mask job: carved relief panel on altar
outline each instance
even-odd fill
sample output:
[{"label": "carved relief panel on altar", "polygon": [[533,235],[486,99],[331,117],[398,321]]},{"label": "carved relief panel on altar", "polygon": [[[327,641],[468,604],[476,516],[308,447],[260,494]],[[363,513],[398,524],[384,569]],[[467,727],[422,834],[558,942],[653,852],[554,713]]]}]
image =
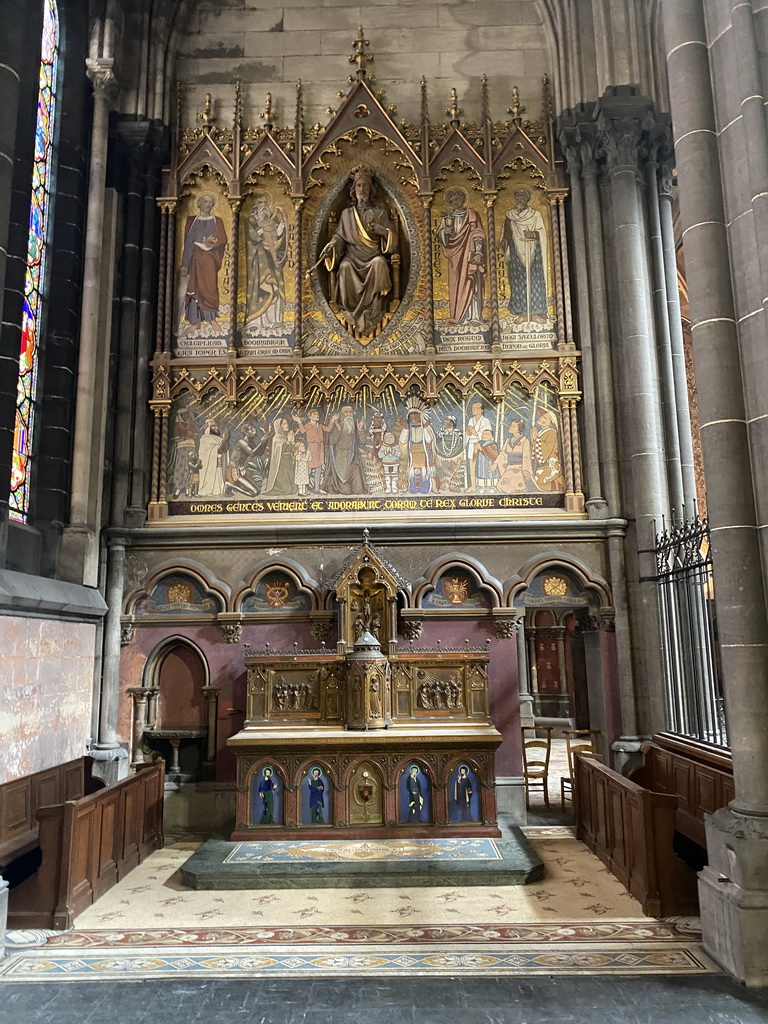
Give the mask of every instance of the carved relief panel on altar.
[{"label": "carved relief panel on altar", "polygon": [[292,666],[288,664],[277,667],[265,666],[251,666],[248,671],[247,721],[273,722],[279,724],[327,721],[332,722],[342,719],[340,670],[338,666],[319,666],[315,668],[308,665]]},{"label": "carved relief panel on altar", "polygon": [[454,720],[461,718],[484,718],[488,715],[487,696],[487,672],[485,666],[472,663],[466,664],[438,658],[425,661],[397,662],[393,664],[392,677],[394,696],[393,714],[395,718],[443,718]]}]

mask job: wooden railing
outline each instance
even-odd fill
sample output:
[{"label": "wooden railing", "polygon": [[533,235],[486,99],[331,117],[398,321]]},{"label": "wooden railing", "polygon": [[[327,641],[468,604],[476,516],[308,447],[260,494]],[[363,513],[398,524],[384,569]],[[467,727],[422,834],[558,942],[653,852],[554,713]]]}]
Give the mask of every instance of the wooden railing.
[{"label": "wooden railing", "polygon": [[89,757],[83,757],[0,785],[0,872],[17,858],[35,849],[38,844],[38,830],[37,811],[41,807],[78,799],[104,787],[104,782],[92,776],[93,760]]},{"label": "wooden railing", "polygon": [[161,760],[140,770],[113,786],[84,797],[39,809],[38,816],[42,863],[38,872],[10,892],[8,922],[12,928],[44,928],[65,929],[71,927],[76,917],[162,844],[164,764]]},{"label": "wooden railing", "polygon": [[647,916],[689,915],[698,913],[696,872],[676,856],[673,847],[678,801],[677,795],[655,793],[622,776],[595,759],[576,755],[575,760],[574,801],[578,838],[587,845],[640,903]]}]

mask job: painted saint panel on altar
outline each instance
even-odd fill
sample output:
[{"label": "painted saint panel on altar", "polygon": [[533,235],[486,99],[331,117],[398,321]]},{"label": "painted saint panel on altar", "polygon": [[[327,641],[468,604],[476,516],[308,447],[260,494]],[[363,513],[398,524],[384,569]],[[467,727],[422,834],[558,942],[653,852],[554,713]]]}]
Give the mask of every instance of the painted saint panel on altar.
[{"label": "painted saint panel on altar", "polygon": [[322,767],[314,764],[308,771],[301,784],[301,825],[332,825],[332,782]]},{"label": "painted saint panel on altar", "polygon": [[425,771],[417,764],[412,764],[401,776],[399,781],[400,823],[415,825],[432,822],[431,800],[431,780]]},{"label": "painted saint panel on altar", "polygon": [[183,391],[172,404],[167,491],[171,514],[436,510],[559,507],[564,489],[558,400],[553,388],[542,384],[529,391],[513,386],[499,404],[479,392],[466,397],[446,386],[432,406],[415,396],[404,400],[391,389],[375,399],[364,390],[352,399],[340,394],[330,401],[315,393],[299,408],[284,391],[266,399],[253,389],[235,407],[218,391],[199,397]]},{"label": "painted saint panel on altar", "polygon": [[469,822],[477,822],[481,820],[480,801],[480,783],[477,774],[466,764],[460,764],[449,776],[448,790],[449,800],[449,820],[456,823]]},{"label": "painted saint panel on altar", "polygon": [[511,352],[553,346],[557,343],[554,271],[549,203],[541,185],[532,180],[530,175],[514,174],[502,184],[496,203],[499,312],[502,349]]},{"label": "painted saint panel on altar", "polygon": [[251,809],[251,825],[283,825],[283,780],[277,771],[270,765],[265,765],[254,778],[252,784]]},{"label": "painted saint panel on altar", "polygon": [[231,216],[228,201],[222,186],[212,174],[204,173],[183,189],[177,213],[175,294],[172,322],[175,337],[174,354],[178,356],[220,357],[226,355],[230,334]]},{"label": "painted saint panel on altar", "polygon": [[238,325],[240,333],[240,354],[245,357],[289,357],[293,350],[295,330],[295,281],[293,271],[295,263],[295,219],[288,184],[277,172],[271,173],[267,169],[253,184],[243,203],[240,215],[240,235],[238,285]]}]

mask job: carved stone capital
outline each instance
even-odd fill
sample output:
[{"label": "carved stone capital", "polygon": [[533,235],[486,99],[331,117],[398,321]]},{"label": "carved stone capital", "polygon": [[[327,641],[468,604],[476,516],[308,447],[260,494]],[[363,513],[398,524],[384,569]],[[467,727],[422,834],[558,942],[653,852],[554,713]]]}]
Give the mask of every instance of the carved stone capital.
[{"label": "carved stone capital", "polygon": [[135,630],[134,624],[129,622],[122,625],[121,628],[120,643],[122,648],[123,647],[127,646],[134,640]]},{"label": "carved stone capital", "polygon": [[401,623],[401,631],[404,638],[409,641],[414,641],[421,636],[423,624],[423,620],[419,619],[403,619]]},{"label": "carved stone capital", "polygon": [[242,637],[242,623],[238,621],[236,622],[219,622],[219,629],[221,638],[224,643],[234,644],[240,642]]},{"label": "carved stone capital", "polygon": [[95,95],[111,102],[116,98],[119,88],[117,80],[113,70],[114,60],[110,58],[86,58],[86,74],[92,83]]},{"label": "carved stone capital", "polygon": [[520,624],[520,620],[516,617],[511,618],[498,618],[494,620],[494,633],[497,639],[513,639],[517,634]]},{"label": "carved stone capital", "polygon": [[636,171],[641,163],[643,154],[644,134],[643,124],[636,118],[625,117],[619,118],[600,117],[598,124],[600,145],[609,173],[628,168]]}]

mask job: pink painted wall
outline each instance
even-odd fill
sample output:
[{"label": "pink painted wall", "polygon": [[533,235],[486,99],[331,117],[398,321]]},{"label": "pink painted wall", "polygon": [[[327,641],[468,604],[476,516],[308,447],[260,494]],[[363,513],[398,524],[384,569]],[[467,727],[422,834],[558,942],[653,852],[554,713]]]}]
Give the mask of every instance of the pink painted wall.
[{"label": "pink painted wall", "polygon": [[0,650],[2,654],[2,685],[0,689],[0,742],[2,749],[0,760],[0,784],[55,766],[83,755],[90,735],[96,625],[37,618],[0,616]]},{"label": "pink painted wall", "polygon": [[[504,739],[496,754],[496,774],[500,777],[520,776],[522,772],[522,752],[520,728],[519,685],[516,639],[497,639],[492,633],[492,627],[487,621],[467,619],[459,621],[443,620],[424,623],[422,634],[418,640],[414,641],[413,648],[434,647],[439,639],[445,647],[463,647],[465,639],[469,640],[469,647],[484,647],[490,637],[490,659],[488,673],[488,683],[491,718]],[[407,650],[411,645],[400,638],[400,646]]]}]

